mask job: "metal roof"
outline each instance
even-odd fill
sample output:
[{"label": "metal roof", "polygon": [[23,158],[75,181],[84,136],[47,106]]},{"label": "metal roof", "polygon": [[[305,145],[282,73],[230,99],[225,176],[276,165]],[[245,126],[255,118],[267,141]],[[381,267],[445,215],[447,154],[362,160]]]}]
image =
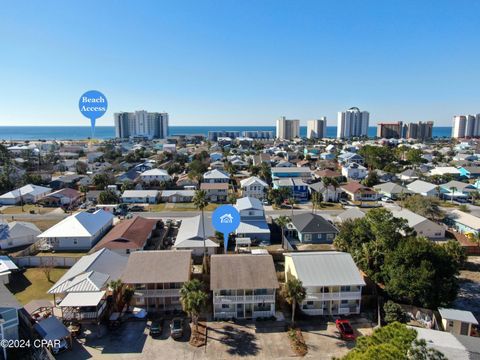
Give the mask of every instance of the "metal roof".
[{"label": "metal roof", "polygon": [[109,212],[102,210],[98,210],[93,213],[83,212],[79,212],[64,219],[41,234],[37,236],[41,238],[72,237],[89,237],[95,234],[108,224],[113,221],[113,215]]},{"label": "metal roof", "polygon": [[291,257],[298,277],[302,282],[304,286],[331,286],[366,285],[360,273],[350,254],[341,252],[328,252],[288,253],[284,257]]},{"label": "metal roof", "polygon": [[72,307],[93,306],[97,306],[103,297],[106,291],[96,291],[94,292],[71,292],[67,294],[67,295],[58,306],[61,307]]},{"label": "metal roof", "polygon": [[438,310],[442,318],[450,320],[455,320],[459,321],[473,324],[478,325],[478,322],[472,312],[463,310],[448,308],[438,308]]}]

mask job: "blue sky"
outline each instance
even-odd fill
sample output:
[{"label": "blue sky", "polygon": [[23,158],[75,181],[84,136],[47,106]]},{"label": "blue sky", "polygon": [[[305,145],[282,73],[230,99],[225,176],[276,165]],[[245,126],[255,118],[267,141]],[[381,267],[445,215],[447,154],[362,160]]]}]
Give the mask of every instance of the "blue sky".
[{"label": "blue sky", "polygon": [[11,1],[2,3],[0,15],[0,125],[89,125],[78,111],[78,99],[85,90],[96,89],[102,91],[109,99],[109,110],[96,124],[112,125],[114,112],[143,109],[170,112],[171,125],[272,125],[280,115],[301,119],[303,123],[312,118],[327,116],[329,125],[336,125],[336,112],[354,106],[371,112],[371,122],[434,120],[437,125],[450,125],[453,114],[480,112],[480,28],[478,24],[480,1],[473,0],[397,1],[393,0],[373,1],[232,0],[204,1],[92,1]]}]

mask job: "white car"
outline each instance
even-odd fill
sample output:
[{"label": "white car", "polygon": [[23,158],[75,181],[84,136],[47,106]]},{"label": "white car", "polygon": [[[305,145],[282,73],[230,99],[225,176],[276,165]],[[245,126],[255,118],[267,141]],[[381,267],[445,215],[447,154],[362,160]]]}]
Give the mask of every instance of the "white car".
[{"label": "white car", "polygon": [[384,197],[381,198],[381,201],[388,203],[393,203],[393,200],[389,197],[384,196]]}]

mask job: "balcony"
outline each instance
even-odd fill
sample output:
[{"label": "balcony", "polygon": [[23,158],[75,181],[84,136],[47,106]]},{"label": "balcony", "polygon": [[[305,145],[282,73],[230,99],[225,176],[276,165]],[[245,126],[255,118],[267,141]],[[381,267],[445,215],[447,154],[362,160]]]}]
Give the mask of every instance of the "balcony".
[{"label": "balcony", "polygon": [[264,317],[269,317],[274,316],[274,312],[270,311],[253,311],[253,318]]},{"label": "balcony", "polygon": [[148,298],[171,297],[179,297],[180,295],[179,293],[180,289],[136,289],[134,293],[135,298],[136,297],[144,298]]},{"label": "balcony", "polygon": [[214,295],[214,301],[213,299],[214,304],[219,304],[242,303],[252,303],[275,302],[275,295],[271,294],[272,295],[258,295],[236,296],[226,296]]},{"label": "balcony", "polygon": [[354,300],[361,299],[361,291],[341,292],[316,293],[310,292],[309,293],[307,289],[306,299],[304,300],[309,301],[319,301],[342,300]]},{"label": "balcony", "polygon": [[232,311],[234,312],[216,312],[214,315],[215,319],[227,319],[236,318],[236,312]]}]

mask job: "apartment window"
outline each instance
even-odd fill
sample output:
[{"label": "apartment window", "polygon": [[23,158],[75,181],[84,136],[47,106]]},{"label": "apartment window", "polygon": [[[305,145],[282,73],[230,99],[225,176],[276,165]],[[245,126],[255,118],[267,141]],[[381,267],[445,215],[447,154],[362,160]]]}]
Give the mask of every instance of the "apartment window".
[{"label": "apartment window", "polygon": [[222,304],[222,309],[229,309],[229,304]]},{"label": "apartment window", "polygon": [[312,301],[307,301],[307,305],[312,306],[314,305],[314,302]]},{"label": "apartment window", "polygon": [[74,239],[73,242],[74,245],[78,244],[78,243],[77,239]]},{"label": "apartment window", "polygon": [[326,238],[328,239],[326,240],[333,240],[335,236],[334,234],[327,234]]},{"label": "apartment window", "polygon": [[351,287],[349,286],[342,286],[341,288],[341,292],[347,292],[351,291]]},{"label": "apartment window", "polygon": [[341,300],[341,304],[348,304],[348,300]]}]

